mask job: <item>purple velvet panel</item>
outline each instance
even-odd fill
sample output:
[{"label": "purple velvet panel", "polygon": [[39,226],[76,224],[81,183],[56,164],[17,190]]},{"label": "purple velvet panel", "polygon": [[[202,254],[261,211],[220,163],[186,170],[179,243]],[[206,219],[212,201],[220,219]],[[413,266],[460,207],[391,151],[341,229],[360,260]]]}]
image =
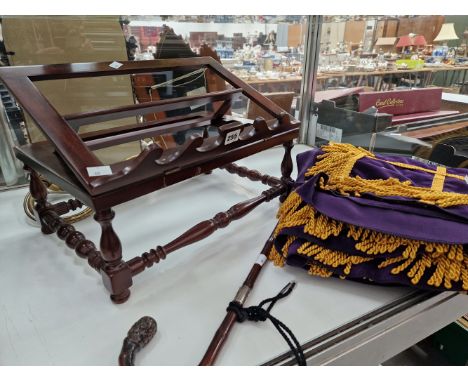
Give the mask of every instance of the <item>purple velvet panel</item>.
[{"label": "purple velvet panel", "polygon": [[[463,244],[465,256],[468,249],[468,204],[446,208],[426,204],[407,197],[381,197],[369,194],[363,194],[359,197],[339,195],[339,193],[320,190],[317,185],[318,181],[323,176],[326,182],[326,173],[306,178],[305,173],[315,163],[317,156],[323,153],[319,148],[297,155],[298,173],[296,184],[296,191],[302,199],[304,204],[308,204],[321,213],[336,220],[384,233],[416,240],[454,244]],[[346,253],[351,256],[373,257],[372,261],[353,265],[349,274],[346,278],[358,281],[404,285],[427,289],[446,290],[445,286],[433,287],[426,284],[434,271],[426,271],[417,285],[413,285],[407,273],[411,267],[397,274],[390,273],[398,264],[391,265],[384,268],[377,267],[385,259],[401,256],[404,248],[397,248],[394,252],[376,255],[368,255],[355,248],[356,243],[354,239],[348,238],[346,228],[337,236],[331,236],[324,240],[304,233],[304,225],[282,229],[274,243],[279,253],[289,237],[296,235],[296,239],[289,247],[286,259],[287,264],[307,269],[317,260],[297,253],[298,247],[307,242],[319,245],[325,248]],[[363,157],[355,164],[350,176],[359,176],[366,179],[381,179],[396,178],[402,181],[410,180],[413,186],[431,188],[434,174],[394,166],[385,162]],[[445,178],[444,191],[468,194],[468,183],[459,179]],[[435,166],[421,163],[408,158],[392,156],[377,156],[390,161],[404,163],[435,170]],[[317,264],[332,271],[334,276],[343,275],[345,265],[334,268],[317,262]],[[468,169],[450,169],[447,173],[468,176]],[[452,282],[452,290],[461,290],[461,282]]]},{"label": "purple velvet panel", "polygon": [[[411,239],[447,243],[468,243],[468,205],[464,205],[446,208],[429,205],[404,197],[382,197],[364,194],[360,197],[350,197],[331,192],[324,192],[316,187],[319,176],[315,176],[304,181],[304,174],[313,164],[321,150],[316,149],[305,153],[299,154],[297,158],[299,173],[296,190],[303,200],[323,214],[337,220],[385,233],[406,237]],[[368,179],[385,179],[389,177],[394,177],[403,180],[409,180],[418,187],[431,187],[433,174],[400,168],[381,161],[376,161],[368,158],[364,158],[357,162],[352,174]],[[468,193],[468,184],[457,179],[446,178],[446,187],[461,193]],[[402,162],[428,168],[435,168],[407,158],[394,157],[388,156],[388,160]],[[468,169],[449,169],[449,172],[468,176]]]}]

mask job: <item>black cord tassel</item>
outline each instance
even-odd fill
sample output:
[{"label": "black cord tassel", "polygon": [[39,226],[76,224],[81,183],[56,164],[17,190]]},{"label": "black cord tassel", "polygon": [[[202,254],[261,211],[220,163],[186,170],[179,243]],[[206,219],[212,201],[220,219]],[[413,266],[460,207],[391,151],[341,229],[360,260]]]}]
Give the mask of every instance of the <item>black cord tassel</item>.
[{"label": "black cord tassel", "polygon": [[[296,359],[298,366],[306,366],[306,360],[301,347],[298,341],[290,329],[283,323],[275,317],[270,314],[270,312],[276,302],[281,299],[289,295],[292,291],[296,284],[295,282],[290,282],[274,297],[263,300],[258,306],[252,306],[245,309],[238,301],[231,301],[226,311],[231,311],[236,314],[238,323],[247,320],[256,322],[270,320],[289,346]],[[269,303],[266,309],[262,307]]]}]

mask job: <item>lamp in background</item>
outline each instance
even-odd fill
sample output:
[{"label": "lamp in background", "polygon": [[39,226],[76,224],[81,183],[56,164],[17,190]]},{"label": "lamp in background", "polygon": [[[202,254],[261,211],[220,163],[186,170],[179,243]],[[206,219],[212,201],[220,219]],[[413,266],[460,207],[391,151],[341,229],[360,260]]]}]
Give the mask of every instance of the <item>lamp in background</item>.
[{"label": "lamp in background", "polygon": [[441,42],[444,44],[435,48],[433,54],[437,59],[441,59],[447,57],[448,50],[447,41],[458,40],[459,38],[455,32],[454,23],[444,23],[441,28],[441,29],[436,37],[433,41],[436,42]]},{"label": "lamp in background", "polygon": [[424,36],[422,35],[415,35],[413,39],[413,43],[417,50],[419,56],[421,53],[422,55],[423,49],[427,47],[427,42]]},{"label": "lamp in background", "polygon": [[398,48],[402,48],[404,51],[404,48],[411,46],[414,46],[413,41],[410,35],[405,35],[407,36],[402,36],[400,37],[396,46]]},{"label": "lamp in background", "polygon": [[427,42],[424,36],[422,35],[416,35],[413,39],[413,45],[418,46],[416,47],[426,46],[427,44]]},{"label": "lamp in background", "polygon": [[459,38],[456,34],[454,27],[454,23],[446,23],[442,25],[441,29],[436,37],[433,41],[438,41],[445,42],[451,40],[458,40]]},{"label": "lamp in background", "polygon": [[[398,42],[396,46],[398,48],[402,48],[401,54],[402,53],[402,58],[408,58],[413,55],[413,47],[418,47],[425,46],[427,43],[423,35],[417,35],[414,33],[410,33],[409,35],[403,36],[400,37]],[[408,48],[409,46],[409,49],[405,49]]]}]

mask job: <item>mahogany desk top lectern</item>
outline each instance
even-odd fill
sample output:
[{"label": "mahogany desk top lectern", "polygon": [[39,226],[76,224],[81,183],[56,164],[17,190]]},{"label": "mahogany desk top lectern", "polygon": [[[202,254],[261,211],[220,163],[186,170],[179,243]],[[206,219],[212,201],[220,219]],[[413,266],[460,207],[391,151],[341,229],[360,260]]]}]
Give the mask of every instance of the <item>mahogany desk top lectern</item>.
[{"label": "mahogany desk top lectern", "polygon": [[[81,63],[0,68],[0,78],[45,136],[47,140],[15,148],[16,156],[25,163],[25,168],[30,174],[30,191],[35,201],[35,209],[43,234],[54,233],[102,275],[104,285],[109,291],[113,302],[121,303],[129,299],[132,277],[165,258],[168,253],[207,237],[219,228],[224,228],[232,221],[244,216],[260,204],[279,196],[283,199],[290,192],[292,165],[291,150],[299,129],[299,122],[273,102],[236,77],[211,57],[201,57],[113,63]],[[127,261],[123,260],[121,243],[112,226],[113,206],[201,174],[206,174],[219,167],[254,181],[259,181],[271,187],[258,196],[237,204],[207,220],[197,224],[166,245],[161,245]],[[208,69],[226,81],[231,88],[227,90],[152,101],[69,115],[61,115],[34,84],[38,81],[121,75],[137,76],[183,68],[189,70]],[[106,165],[93,151],[147,138],[194,129],[204,129],[203,134],[193,134],[183,144],[167,149],[153,142],[136,156]],[[282,179],[237,166],[232,162],[282,143],[286,150],[281,165]],[[84,204],[96,211],[94,217],[101,227],[99,248],[60,216]],[[270,122],[260,117],[253,120],[237,119],[225,113],[231,108],[234,97],[242,94],[274,117]],[[47,189],[39,175],[56,184],[76,198],[65,202],[51,204],[47,199]],[[122,125],[85,133],[78,132],[82,126],[128,118],[135,117],[136,124]],[[145,114],[179,110],[183,108],[190,111],[184,114],[140,122]],[[196,111],[198,106],[212,105],[204,111]],[[216,130],[215,135],[207,133]]]}]

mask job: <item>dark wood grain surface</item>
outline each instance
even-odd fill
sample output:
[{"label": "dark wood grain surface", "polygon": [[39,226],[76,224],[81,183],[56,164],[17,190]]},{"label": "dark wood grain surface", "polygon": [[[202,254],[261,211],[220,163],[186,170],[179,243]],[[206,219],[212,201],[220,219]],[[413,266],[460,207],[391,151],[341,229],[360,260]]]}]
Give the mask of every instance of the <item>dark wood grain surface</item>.
[{"label": "dark wood grain surface", "polygon": [[[211,57],[201,57],[130,62],[122,62],[118,69],[111,68],[109,63],[86,63],[0,68],[0,78],[11,91],[19,102],[31,116],[49,140],[52,147],[51,151],[56,152],[67,168],[74,174],[74,178],[67,177],[63,183],[68,184],[78,182],[71,190],[80,189],[89,195],[88,199],[127,187],[151,177],[182,169],[185,173],[180,180],[197,175],[197,171],[185,171],[190,167],[203,165],[212,161],[216,162],[218,166],[229,163],[233,157],[232,152],[240,153],[239,149],[243,146],[252,148],[254,144],[257,152],[284,142],[286,132],[295,132],[288,136],[288,141],[296,136],[299,123],[273,102],[236,77]],[[157,70],[172,68],[201,68],[209,68],[214,73],[230,83],[233,89],[208,93],[201,95],[149,102],[66,116],[61,116],[37,89],[32,82],[45,80],[130,74],[142,74]],[[198,141],[197,147],[194,142],[165,153],[154,147],[142,152],[138,157],[121,162],[112,165],[112,175],[92,177],[88,174],[88,168],[103,166],[92,150],[137,140],[151,135],[170,134],[202,124],[208,132],[209,125],[205,125],[205,121],[168,121],[153,125],[146,122],[129,126],[115,128],[82,139],[72,128],[83,124],[96,123],[136,115],[171,110],[177,107],[198,105],[207,102],[223,102],[222,106],[216,110],[211,120],[211,124],[218,129],[219,136],[216,140],[206,134],[203,141]],[[228,145],[225,139],[237,126],[228,131],[226,126],[233,122],[222,116],[230,109],[232,96],[241,92],[277,119],[277,123],[266,128],[264,123],[257,121],[252,122],[253,129],[243,123],[238,139]],[[31,149],[18,150],[18,155],[37,169],[42,168],[60,177],[60,173],[51,168],[47,157],[36,158]],[[244,150],[245,155],[250,155],[251,150]],[[238,159],[243,156],[233,155]],[[221,160],[223,156],[230,159]],[[152,165],[158,160],[158,165]]]},{"label": "dark wood grain surface", "polygon": [[[14,148],[16,155],[31,173],[31,189],[43,234],[55,233],[81,257],[85,257],[93,268],[99,271],[113,303],[123,303],[129,298],[134,276],[165,258],[167,254],[206,238],[219,229],[227,227],[231,222],[242,218],[258,206],[288,192],[290,188],[292,165],[291,150],[293,140],[298,136],[299,122],[274,103],[237,78],[211,57],[203,58],[171,59],[137,62],[125,62],[117,69],[110,68],[109,63],[92,63],[0,68],[0,77],[49,140]],[[207,220],[200,222],[168,243],[127,261],[123,261],[121,241],[111,225],[114,215],[113,206],[224,166],[229,172],[272,186],[256,197],[239,203]],[[146,102],[91,112],[61,116],[34,86],[33,81],[127,74],[144,74],[165,68],[198,68],[206,67],[231,84],[232,89],[191,96]],[[47,190],[39,178],[38,173],[71,194],[81,202],[95,210],[95,219],[101,227],[100,250],[71,225],[64,222],[52,205],[47,202]],[[91,150],[110,147],[140,139],[187,131],[201,127],[203,131],[190,136],[177,146],[170,147],[151,142],[136,156],[108,165],[109,175],[87,173],[90,168],[104,166]],[[133,116],[143,116],[149,113],[164,113],[179,107],[188,108],[207,103],[219,103],[213,112],[190,113],[183,116],[141,121],[135,124],[113,127],[100,131],[79,135],[74,131],[81,125],[98,123]],[[285,151],[281,165],[281,179],[261,174],[257,171],[237,166],[233,162],[280,144],[284,146]],[[227,115],[232,105],[233,96],[241,93],[275,117],[269,122],[261,117],[250,120]],[[254,267],[245,285],[253,284],[259,271]],[[228,316],[222,336],[227,336],[233,319]]]}]

